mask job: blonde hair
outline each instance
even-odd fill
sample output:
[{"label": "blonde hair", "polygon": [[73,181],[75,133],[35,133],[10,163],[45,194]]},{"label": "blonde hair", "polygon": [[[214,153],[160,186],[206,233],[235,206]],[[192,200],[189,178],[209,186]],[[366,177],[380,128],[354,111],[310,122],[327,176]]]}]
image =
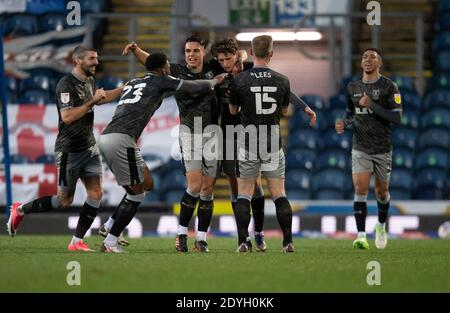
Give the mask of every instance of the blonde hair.
[{"label": "blonde hair", "polygon": [[273,41],[271,36],[267,35],[256,36],[252,41],[252,50],[254,55],[258,58],[265,58],[269,56],[273,49]]}]

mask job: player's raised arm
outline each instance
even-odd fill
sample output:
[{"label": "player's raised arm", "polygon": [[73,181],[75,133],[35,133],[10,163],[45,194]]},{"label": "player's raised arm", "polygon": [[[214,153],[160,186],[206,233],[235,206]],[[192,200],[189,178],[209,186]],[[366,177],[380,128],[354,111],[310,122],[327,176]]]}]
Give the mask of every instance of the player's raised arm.
[{"label": "player's raised arm", "polygon": [[133,53],[141,64],[144,65],[146,60],[150,54],[150,53],[147,52],[143,50],[135,43],[131,43],[126,45],[122,52],[122,55],[127,55],[131,52]]},{"label": "player's raised arm", "polygon": [[217,75],[214,79],[210,80],[181,80],[181,83],[177,90],[178,91],[182,91],[195,94],[198,93],[203,93],[208,92],[212,89],[217,85],[223,82],[227,74],[228,73],[222,73],[224,74]]},{"label": "player's raised arm", "polygon": [[[94,96],[89,100],[81,105],[82,106],[74,107],[70,106],[70,102],[65,104],[64,98],[61,103],[66,105],[61,105],[60,111],[63,122],[67,124],[71,124],[82,118],[86,114],[91,110],[94,105],[98,103],[102,100],[106,98],[106,93],[102,88],[96,90]],[[61,97],[65,97],[62,94]],[[60,101],[60,99],[57,100]]]},{"label": "player's raised arm", "polygon": [[105,93],[105,98],[95,104],[97,105],[101,105],[103,104],[112,102],[119,98],[126,84],[124,85],[119,87],[111,90],[106,90]]}]

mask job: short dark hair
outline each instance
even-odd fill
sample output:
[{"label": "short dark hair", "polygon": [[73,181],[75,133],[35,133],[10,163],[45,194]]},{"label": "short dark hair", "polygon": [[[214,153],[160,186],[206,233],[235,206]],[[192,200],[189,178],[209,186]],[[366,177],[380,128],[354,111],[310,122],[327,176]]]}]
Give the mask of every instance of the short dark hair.
[{"label": "short dark hair", "polygon": [[258,58],[265,58],[269,56],[270,52],[274,51],[273,50],[273,40],[271,36],[267,35],[263,35],[253,38],[252,43],[252,50],[254,55]]},{"label": "short dark hair", "polygon": [[152,71],[162,67],[166,64],[168,60],[166,55],[162,53],[151,53],[147,58],[145,62],[146,69],[149,71]]},{"label": "short dark hair", "polygon": [[185,40],[185,44],[189,42],[195,42],[199,43],[203,48],[204,46],[205,48],[206,44],[205,40],[199,37],[199,36],[192,35],[190,36]]},{"label": "short dark hair", "polygon": [[380,52],[377,48],[372,47],[368,47],[370,48],[367,48],[363,51],[361,55],[365,55],[363,54],[368,51],[373,51],[377,53],[381,58],[382,56]]},{"label": "short dark hair", "polygon": [[80,58],[82,59],[87,51],[92,51],[97,52],[97,50],[93,48],[84,46],[79,46],[75,47],[72,53],[72,59],[75,60],[76,58]]},{"label": "short dark hair", "polygon": [[229,37],[226,37],[215,43],[212,47],[211,51],[213,56],[216,57],[220,53],[225,53],[236,54],[238,51],[238,45],[237,41],[233,38]]}]

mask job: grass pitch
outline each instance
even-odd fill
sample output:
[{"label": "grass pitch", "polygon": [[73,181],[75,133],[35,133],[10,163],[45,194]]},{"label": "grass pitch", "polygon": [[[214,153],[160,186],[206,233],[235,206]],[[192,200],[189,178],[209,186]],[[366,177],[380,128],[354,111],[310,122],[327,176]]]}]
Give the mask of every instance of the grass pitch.
[{"label": "grass pitch", "polygon": [[[132,239],[128,254],[116,255],[93,253],[71,253],[66,251],[66,246],[71,237],[65,236],[19,236],[12,238],[0,235],[0,292],[450,292],[450,240],[390,240],[385,250],[377,250],[372,240],[370,251],[359,251],[352,249],[352,241],[331,239],[295,239],[296,252],[292,254],[282,254],[280,239],[267,239],[268,251],[263,253],[236,254],[236,241],[232,238],[210,238],[208,242],[211,252],[207,254],[192,253],[193,238],[189,238],[190,253],[180,254],[174,250],[174,238],[154,238]],[[66,277],[69,272],[66,268],[68,261],[78,261],[81,266],[81,286],[67,286]],[[369,286],[365,280],[371,269],[366,268],[369,261],[378,261],[381,268],[381,286]],[[86,239],[91,247],[98,250],[102,239],[96,236]]]}]

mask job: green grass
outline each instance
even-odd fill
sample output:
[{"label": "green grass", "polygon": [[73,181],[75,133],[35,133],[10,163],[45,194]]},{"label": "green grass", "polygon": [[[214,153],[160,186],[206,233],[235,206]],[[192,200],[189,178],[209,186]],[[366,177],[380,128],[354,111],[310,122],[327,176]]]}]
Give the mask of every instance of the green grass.
[{"label": "green grass", "polygon": [[[20,236],[13,238],[0,235],[0,292],[450,292],[450,242],[442,240],[391,240],[385,250],[377,250],[371,240],[371,251],[354,251],[350,240],[304,239],[295,240],[296,250],[294,254],[282,254],[280,239],[267,239],[269,250],[265,253],[236,254],[235,249],[235,240],[231,238],[209,238],[209,245],[211,250],[210,254],[198,254],[191,252],[181,255],[174,250],[174,238],[148,238],[131,240],[132,244],[128,249],[129,253],[125,255],[113,255],[96,253],[70,253],[66,251],[66,245],[70,237],[64,236]],[[81,286],[70,286],[66,285],[67,263],[74,260],[81,264]],[[368,272],[367,263],[374,260],[381,264],[381,286],[367,286],[366,279]],[[101,242],[100,236],[87,239],[91,246],[98,250]],[[191,238],[188,243],[191,249],[193,242]]]}]

